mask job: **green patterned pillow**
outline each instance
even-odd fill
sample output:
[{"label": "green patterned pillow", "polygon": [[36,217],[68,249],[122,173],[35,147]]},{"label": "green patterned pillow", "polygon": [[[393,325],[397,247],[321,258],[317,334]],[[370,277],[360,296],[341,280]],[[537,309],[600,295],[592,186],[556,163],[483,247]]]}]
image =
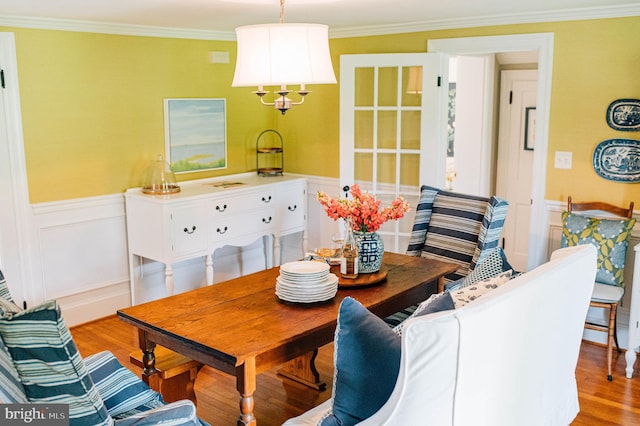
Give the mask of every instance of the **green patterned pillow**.
[{"label": "green patterned pillow", "polygon": [[622,286],[626,254],[629,238],[636,221],[636,218],[626,219],[602,219],[574,214],[564,211],[562,215],[563,231],[561,239],[561,247],[567,247],[585,244],[593,244],[598,250],[596,282],[605,284]]},{"label": "green patterned pillow", "polygon": [[60,309],[56,301],[49,301],[38,306],[16,313],[7,313],[0,320],[0,334],[11,356],[14,366],[18,373],[28,399],[31,403],[52,404],[69,404],[69,426],[92,425],[113,425],[113,420],[108,414],[80,355],[69,331],[62,318]]}]

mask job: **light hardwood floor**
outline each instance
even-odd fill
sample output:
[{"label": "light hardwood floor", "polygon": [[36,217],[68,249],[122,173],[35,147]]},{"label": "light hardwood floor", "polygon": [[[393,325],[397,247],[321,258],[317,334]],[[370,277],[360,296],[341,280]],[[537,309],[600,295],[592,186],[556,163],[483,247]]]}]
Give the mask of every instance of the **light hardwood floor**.
[{"label": "light hardwood floor", "polygon": [[[581,411],[572,426],[615,425],[640,425],[640,372],[636,372],[633,379],[626,379],[624,372],[625,364],[624,353],[614,353],[614,382],[607,382],[606,357],[606,347],[583,341],[576,374],[578,385]],[[274,370],[259,376],[255,398],[255,412],[259,426],[277,426],[289,418],[299,414],[329,398],[331,394],[333,365],[333,344],[320,348],[316,365],[322,377],[327,383],[327,391],[318,392],[279,377]],[[113,316],[71,328],[71,332],[81,353],[85,356],[104,350],[109,350],[127,367],[138,374],[140,370],[129,363],[129,353],[137,349],[137,333],[134,328]],[[195,388],[198,401],[197,411],[199,416],[214,426],[235,425],[238,413],[238,395],[235,389],[235,378],[206,367],[199,373]],[[640,360],[636,364],[636,370],[640,369]]]}]

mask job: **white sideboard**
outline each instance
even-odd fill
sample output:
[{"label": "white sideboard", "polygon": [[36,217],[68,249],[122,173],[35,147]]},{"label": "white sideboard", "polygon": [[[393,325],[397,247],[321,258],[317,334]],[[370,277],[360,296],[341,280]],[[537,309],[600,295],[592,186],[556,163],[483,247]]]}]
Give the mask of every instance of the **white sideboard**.
[{"label": "white sideboard", "polygon": [[243,246],[251,243],[264,236],[273,235],[274,244],[271,252],[267,251],[267,266],[272,266],[274,261],[280,263],[280,237],[302,231],[303,235],[303,252],[306,251],[306,220],[307,216],[306,195],[307,179],[287,176],[259,176],[255,174],[240,174],[208,179],[197,180],[180,183],[181,191],[170,195],[145,195],[139,187],[125,191],[131,294],[132,305],[135,300],[134,294],[135,284],[134,255],[160,262],[165,265],[165,283],[168,295],[173,294],[174,285],[172,263],[204,256],[208,284],[213,284],[213,251],[226,245]]}]

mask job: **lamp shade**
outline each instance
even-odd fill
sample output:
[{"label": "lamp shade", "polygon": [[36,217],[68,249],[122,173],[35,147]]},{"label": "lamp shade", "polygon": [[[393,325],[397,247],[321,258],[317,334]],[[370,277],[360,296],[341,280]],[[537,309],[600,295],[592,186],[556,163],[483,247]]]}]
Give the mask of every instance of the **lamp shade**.
[{"label": "lamp shade", "polygon": [[252,25],[236,28],[237,42],[237,53],[235,75],[232,83],[232,87],[253,86],[274,86],[304,84],[327,84],[336,83],[330,55],[328,39],[328,26],[319,24],[281,23],[277,24]]}]

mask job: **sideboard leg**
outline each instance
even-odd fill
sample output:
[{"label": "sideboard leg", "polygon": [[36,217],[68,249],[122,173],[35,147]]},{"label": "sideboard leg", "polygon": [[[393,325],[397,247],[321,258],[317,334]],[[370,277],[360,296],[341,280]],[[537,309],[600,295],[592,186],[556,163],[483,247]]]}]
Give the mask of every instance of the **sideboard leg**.
[{"label": "sideboard leg", "polygon": [[302,231],[302,256],[304,257],[308,251],[308,234],[305,226],[305,230]]},{"label": "sideboard leg", "polygon": [[213,259],[211,254],[207,255],[206,254],[205,261],[206,279],[207,285],[212,285],[213,283],[214,272],[213,265]]},{"label": "sideboard leg", "polygon": [[168,296],[170,296],[174,294],[174,281],[172,265],[170,264],[165,264],[165,284],[167,295]]},{"label": "sideboard leg", "polygon": [[[134,264],[134,260],[136,260],[136,256],[132,254],[129,254],[129,266],[130,288],[130,294],[131,306],[135,306],[135,295],[136,275],[135,277],[136,269]],[[142,272],[142,265],[138,257],[138,267]]]},{"label": "sideboard leg", "polygon": [[274,235],[273,240],[273,250],[271,260],[271,267],[273,267],[275,261],[275,266],[279,266],[281,263],[281,237],[278,235]]}]

